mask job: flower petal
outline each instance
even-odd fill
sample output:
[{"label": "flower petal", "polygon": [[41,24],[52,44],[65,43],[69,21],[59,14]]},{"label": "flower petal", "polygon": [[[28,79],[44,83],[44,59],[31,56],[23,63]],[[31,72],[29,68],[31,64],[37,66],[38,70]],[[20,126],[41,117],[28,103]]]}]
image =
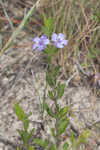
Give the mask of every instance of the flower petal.
[{"label": "flower petal", "polygon": [[50,42],[47,38],[45,41],[44,39],[44,44],[46,45],[50,44]]},{"label": "flower petal", "polygon": [[52,39],[51,37],[52,41],[56,42],[57,40],[57,35],[58,34],[54,33],[52,35]]},{"label": "flower petal", "polygon": [[40,42],[40,38],[39,37],[35,37],[33,40],[33,42],[38,43]]},{"label": "flower petal", "polygon": [[63,48],[64,47],[63,44],[55,42],[54,45],[56,48]]},{"label": "flower petal", "polygon": [[33,50],[37,48],[39,46],[36,44],[35,43],[32,47]]},{"label": "flower petal", "polygon": [[60,33],[59,32],[58,37],[60,40],[64,40],[65,37],[64,34]]},{"label": "flower petal", "polygon": [[63,40],[63,44],[66,45],[68,44],[68,40]]},{"label": "flower petal", "polygon": [[42,39],[47,39],[47,36],[46,35],[42,35],[41,38]]},{"label": "flower petal", "polygon": [[38,47],[37,50],[40,51],[44,50],[46,47],[45,45],[42,45]]}]

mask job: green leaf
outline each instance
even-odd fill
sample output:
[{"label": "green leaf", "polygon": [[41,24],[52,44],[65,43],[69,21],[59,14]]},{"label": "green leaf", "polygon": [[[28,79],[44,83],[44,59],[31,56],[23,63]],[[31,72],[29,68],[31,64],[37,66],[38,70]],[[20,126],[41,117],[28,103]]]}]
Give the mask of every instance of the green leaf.
[{"label": "green leaf", "polygon": [[43,18],[45,27],[50,30],[52,30],[53,29],[54,19],[51,17],[47,19],[46,15],[44,14],[43,13]]},{"label": "green leaf", "polygon": [[67,150],[69,147],[69,145],[66,141],[63,145],[63,150]]},{"label": "green leaf", "polygon": [[55,69],[55,76],[57,77],[59,74],[61,66],[59,64]]},{"label": "green leaf", "polygon": [[88,52],[88,58],[92,59],[96,57],[95,55],[90,52]]},{"label": "green leaf", "polygon": [[75,140],[74,132],[71,132],[70,136],[70,140],[73,147],[74,146]]},{"label": "green leaf", "polygon": [[42,26],[42,29],[43,33],[47,35],[49,37],[50,37],[53,31],[54,25],[54,19],[50,17],[50,18],[47,19],[46,15],[44,14],[43,13],[44,26],[43,28]]},{"label": "green leaf", "polygon": [[34,150],[34,146],[29,146],[27,150]]},{"label": "green leaf", "polygon": [[57,148],[55,144],[51,144],[50,148],[48,149],[53,150],[57,150]]},{"label": "green leaf", "polygon": [[29,141],[32,137],[33,136],[34,128],[32,129],[31,130],[29,134],[27,131],[21,130],[17,130],[22,139],[25,146],[27,146],[29,142]]},{"label": "green leaf", "polygon": [[49,30],[52,30],[53,28],[54,19],[50,17],[50,18],[47,19],[46,26]]},{"label": "green leaf", "polygon": [[91,16],[90,17],[91,20],[95,20],[95,16],[93,15]]},{"label": "green leaf", "polygon": [[49,18],[47,22],[47,28],[49,32],[49,37],[50,37],[53,31],[53,25],[54,27],[53,23],[53,21],[54,23],[53,18]]},{"label": "green leaf", "polygon": [[55,129],[54,128],[50,128],[52,135],[54,138],[56,136],[55,131]]},{"label": "green leaf", "polygon": [[29,127],[29,120],[25,120],[24,123],[24,128],[26,132]]},{"label": "green leaf", "polygon": [[24,146],[28,146],[27,145],[29,141],[29,137],[28,132],[27,132],[23,130],[17,130],[21,137],[23,141]]},{"label": "green leaf", "polygon": [[91,134],[90,130],[86,130],[82,132],[78,138],[78,144],[85,143],[87,143],[89,138]]},{"label": "green leaf", "polygon": [[96,48],[95,47],[92,51],[88,51],[88,57],[91,59],[96,58],[99,54],[99,50]]},{"label": "green leaf", "polygon": [[42,147],[47,148],[48,147],[49,141],[48,140],[44,140],[37,138],[35,138],[34,141],[34,143],[41,146]]},{"label": "green leaf", "polygon": [[23,110],[19,105],[17,102],[14,106],[15,111],[17,116],[20,121],[25,121],[23,120],[27,119],[27,115],[25,114]]},{"label": "green leaf", "polygon": [[32,137],[35,129],[33,127],[30,131],[29,135],[29,139]]},{"label": "green leaf", "polygon": [[54,83],[52,80],[52,77],[50,73],[48,71],[46,74],[46,81],[49,85],[50,87],[54,87],[55,84]]},{"label": "green leaf", "polygon": [[[57,77],[59,74],[60,69],[60,65],[59,65],[55,67],[55,66],[51,64],[50,66],[49,64],[49,72],[46,72],[46,81],[52,89],[54,86],[56,91],[56,83]],[[59,97],[62,93],[60,92],[63,92],[63,88],[64,84],[62,84],[58,83],[57,91],[59,92],[60,90]]]},{"label": "green leaf", "polygon": [[30,113],[26,115],[29,117],[32,115],[32,112],[28,112]]},{"label": "green leaf", "polygon": [[21,147],[17,147],[17,150],[22,150],[22,148]]},{"label": "green leaf", "polygon": [[65,132],[65,130],[67,127],[69,123],[69,120],[67,119],[64,119],[60,120],[60,121],[57,128],[57,136],[60,135]]},{"label": "green leaf", "polygon": [[47,19],[46,14],[43,13],[43,17],[44,25],[47,26]]},{"label": "green leaf", "polygon": [[58,49],[55,47],[51,45],[48,45],[46,49],[45,48],[44,53],[49,54],[47,55],[53,56],[57,53],[59,49]]},{"label": "green leaf", "polygon": [[43,100],[41,104],[41,107],[43,114],[45,110],[45,103],[46,99],[45,94],[44,92],[43,99]]},{"label": "green leaf", "polygon": [[53,91],[48,91],[48,95],[51,100],[54,100],[55,98]]},{"label": "green leaf", "polygon": [[61,98],[63,96],[65,87],[65,84],[62,84],[58,83],[57,88],[57,92],[58,98]]},{"label": "green leaf", "polygon": [[61,108],[59,112],[59,117],[63,119],[64,118],[65,118],[69,110],[69,106],[64,106],[66,107]]},{"label": "green leaf", "polygon": [[50,37],[50,33],[48,29],[46,27],[42,26],[42,29],[41,29],[44,34],[49,38]]},{"label": "green leaf", "polygon": [[99,24],[100,22],[100,11],[96,11],[95,14],[95,19]]},{"label": "green leaf", "polygon": [[96,55],[97,57],[99,53],[99,50],[96,48],[94,48],[94,52]]},{"label": "green leaf", "polygon": [[48,115],[49,115],[54,118],[56,118],[56,116],[53,112],[51,108],[50,109],[46,103],[45,104],[45,110],[47,111]]}]

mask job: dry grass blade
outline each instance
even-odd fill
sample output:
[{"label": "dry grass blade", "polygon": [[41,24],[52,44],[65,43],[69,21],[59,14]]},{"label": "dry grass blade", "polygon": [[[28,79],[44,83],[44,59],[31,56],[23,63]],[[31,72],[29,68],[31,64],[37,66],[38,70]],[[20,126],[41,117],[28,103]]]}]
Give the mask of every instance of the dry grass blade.
[{"label": "dry grass blade", "polygon": [[13,24],[9,16],[8,15],[8,14],[3,4],[2,0],[0,2],[2,6],[4,13],[9,23],[12,30],[13,32],[14,28]]},{"label": "dry grass blade", "polygon": [[30,9],[28,13],[24,18],[19,26],[16,30],[17,31],[14,31],[12,35],[6,44],[3,48],[2,50],[1,48],[0,55],[1,57],[2,55],[5,51],[5,50],[9,48],[9,47],[12,43],[12,42],[16,37],[22,30],[30,17],[32,14],[35,8],[37,8],[39,4],[40,0],[39,0],[35,3],[37,4],[34,4],[32,8]]}]

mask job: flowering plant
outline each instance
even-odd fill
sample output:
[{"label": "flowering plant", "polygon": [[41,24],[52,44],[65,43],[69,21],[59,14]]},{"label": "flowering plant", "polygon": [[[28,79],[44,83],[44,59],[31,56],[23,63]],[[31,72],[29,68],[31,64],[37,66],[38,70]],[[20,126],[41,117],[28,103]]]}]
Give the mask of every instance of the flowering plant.
[{"label": "flowering plant", "polygon": [[58,34],[58,35],[55,33],[53,33],[52,36],[52,41],[54,42],[54,46],[58,48],[64,48],[62,47],[67,46],[68,42],[68,40],[65,40],[65,36],[61,33]]},{"label": "flowering plant", "polygon": [[[40,37],[35,37],[33,40],[34,43],[32,48],[33,50],[36,49],[39,51],[41,51],[45,49],[48,44],[50,44],[50,40],[45,36],[47,35],[43,35],[39,38]],[[55,33],[53,33],[52,36],[53,45],[57,48],[64,48],[62,47],[67,46],[68,42],[68,40],[65,40],[64,34],[60,33],[58,35]]]},{"label": "flowering plant", "polygon": [[[46,111],[48,115],[54,119],[55,120],[54,127],[50,128],[51,135],[52,139],[52,142],[49,138],[44,140],[39,138],[37,138],[33,139],[34,143],[41,146],[42,147],[46,150],[67,150],[72,148],[73,149],[74,147],[74,150],[77,149],[78,145],[84,142],[87,142],[89,137],[90,133],[89,131],[86,131],[81,134],[80,135],[76,141],[75,138],[73,131],[70,136],[70,146],[66,139],[61,146],[61,144],[63,135],[67,128],[69,124],[69,120],[67,116],[70,110],[69,106],[66,106],[62,107],[59,105],[59,101],[62,97],[64,93],[65,86],[66,85],[57,80],[59,75],[60,69],[60,65],[56,66],[51,63],[51,57],[55,54],[56,54],[58,50],[62,48],[68,44],[68,40],[66,40],[64,34],[60,33],[56,34],[57,33],[53,33],[53,19],[51,18],[47,19],[45,15],[44,16],[43,14],[45,27],[42,28],[42,29],[44,33],[41,37],[35,37],[33,40],[33,45],[32,49],[34,50],[36,49],[40,52],[42,51],[47,54],[48,60],[48,64],[49,68],[46,73],[46,83],[48,87],[49,85],[48,95],[49,99],[54,102],[54,108],[51,107],[47,104],[46,99],[46,94],[44,94],[42,106],[43,111],[42,112]],[[15,106],[15,110],[18,117],[23,123],[24,121],[24,130],[21,131],[21,130],[18,131],[20,135],[22,138],[26,150],[34,150],[34,147],[31,145],[29,145],[30,137],[31,139],[34,129],[29,132],[28,133],[29,122],[28,117],[19,106],[17,103]],[[18,150],[22,150],[20,147]],[[50,39],[51,36],[51,41]]]},{"label": "flowering plant", "polygon": [[50,44],[50,42],[48,38],[47,39],[46,35],[42,35],[39,39],[39,37],[35,37],[33,40],[34,44],[32,48],[33,50],[36,49],[39,51],[41,51],[45,49],[48,44]]}]

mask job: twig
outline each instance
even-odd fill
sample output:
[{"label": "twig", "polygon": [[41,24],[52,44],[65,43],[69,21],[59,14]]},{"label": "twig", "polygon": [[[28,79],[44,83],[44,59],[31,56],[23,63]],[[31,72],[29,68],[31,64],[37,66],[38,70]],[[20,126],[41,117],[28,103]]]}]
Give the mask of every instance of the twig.
[{"label": "twig", "polygon": [[66,82],[66,86],[68,86],[69,82],[76,76],[78,72],[76,70],[76,73],[75,71],[73,75],[72,73],[72,75]]},{"label": "twig", "polygon": [[77,65],[78,70],[82,72],[84,75],[89,77],[89,74],[86,72],[84,70],[81,66],[77,60],[76,66]]}]

